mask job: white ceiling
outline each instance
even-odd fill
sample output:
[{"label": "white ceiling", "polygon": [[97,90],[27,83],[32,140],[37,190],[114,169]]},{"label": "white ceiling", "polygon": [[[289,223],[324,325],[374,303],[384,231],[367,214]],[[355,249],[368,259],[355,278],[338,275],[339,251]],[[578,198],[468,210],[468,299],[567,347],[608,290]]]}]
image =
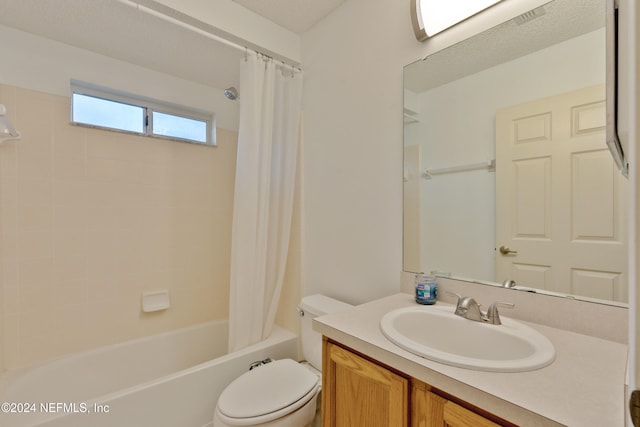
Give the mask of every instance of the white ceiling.
[{"label": "white ceiling", "polygon": [[[0,25],[4,25],[154,70],[220,89],[238,84],[239,63],[244,53],[233,48],[211,40],[206,36],[174,24],[136,9],[134,3],[106,0],[0,0]],[[466,73],[482,69],[499,57],[504,61],[523,54],[521,42],[535,40],[544,44],[544,36],[557,40],[572,37],[602,25],[601,21],[586,20],[586,25],[579,20],[585,15],[592,15],[594,9],[601,9],[602,0],[557,0],[545,7],[547,14],[521,26],[509,23],[511,34],[506,38],[503,31],[489,31],[481,39],[484,44],[477,45],[473,39],[438,53],[441,73],[428,77],[432,84],[443,78],[452,78],[456,72]],[[308,30],[347,0],[232,0],[297,34]],[[424,70],[417,71],[422,67],[413,67],[414,73],[421,74],[414,85],[409,84],[413,77],[405,73],[406,84],[417,92],[425,89]],[[430,57],[430,61],[424,61],[432,70],[435,57]]]},{"label": "white ceiling", "polygon": [[[134,4],[110,0],[0,0],[0,24],[154,70],[220,89],[238,84],[238,69],[243,53],[207,37],[136,9]],[[304,32],[346,0],[233,0],[241,5],[296,33]]]},{"label": "white ceiling", "polygon": [[300,34],[308,30],[343,3],[346,0],[232,0],[252,11],[293,32]]}]

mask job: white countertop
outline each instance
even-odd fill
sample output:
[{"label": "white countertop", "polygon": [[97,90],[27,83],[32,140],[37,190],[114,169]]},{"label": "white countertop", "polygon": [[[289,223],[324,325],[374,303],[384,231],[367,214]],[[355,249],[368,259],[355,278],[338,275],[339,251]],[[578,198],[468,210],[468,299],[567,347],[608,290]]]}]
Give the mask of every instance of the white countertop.
[{"label": "white countertop", "polygon": [[486,372],[454,367],[425,359],[402,349],[386,339],[379,329],[379,322],[383,315],[394,309],[415,305],[412,295],[401,293],[357,306],[349,310],[314,318],[313,328],[322,334],[353,349],[439,389],[522,426],[536,426],[609,427],[624,426],[624,387],[627,356],[627,345],[522,321],[545,335],[555,345],[556,359],[551,365],[535,371],[516,373],[504,373]]}]

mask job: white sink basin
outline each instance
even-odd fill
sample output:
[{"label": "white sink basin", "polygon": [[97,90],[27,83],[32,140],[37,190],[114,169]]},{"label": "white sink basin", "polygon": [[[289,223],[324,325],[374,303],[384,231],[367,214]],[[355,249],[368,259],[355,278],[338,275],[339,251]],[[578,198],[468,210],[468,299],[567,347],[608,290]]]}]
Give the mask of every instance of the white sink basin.
[{"label": "white sink basin", "polygon": [[390,311],[381,320],[380,327],[384,335],[393,343],[410,352],[431,360],[454,366],[477,370],[499,372],[517,372],[535,370],[551,364],[555,357],[555,350],[552,344],[546,337],[530,327],[511,319],[502,317],[502,325],[493,325],[469,320],[453,314],[454,308],[450,306],[414,306]]}]

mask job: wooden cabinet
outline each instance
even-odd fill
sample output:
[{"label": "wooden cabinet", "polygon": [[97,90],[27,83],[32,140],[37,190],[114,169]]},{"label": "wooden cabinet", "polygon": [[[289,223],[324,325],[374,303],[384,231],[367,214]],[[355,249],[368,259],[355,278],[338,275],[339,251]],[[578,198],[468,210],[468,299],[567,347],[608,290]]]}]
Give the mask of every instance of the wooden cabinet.
[{"label": "wooden cabinet", "polygon": [[429,386],[421,382],[414,380],[412,384],[411,393],[411,427],[498,427],[502,425],[512,425],[509,423],[505,423],[497,424],[481,415],[466,408],[431,391]]},{"label": "wooden cabinet", "polygon": [[323,345],[323,376],[322,409],[323,427],[403,427],[408,426],[409,386],[409,379],[380,366],[326,340]]},{"label": "wooden cabinet", "polygon": [[323,338],[323,376],[322,411],[323,427],[495,427],[500,426],[515,427],[515,425],[438,390],[418,380],[385,367],[338,344]]}]

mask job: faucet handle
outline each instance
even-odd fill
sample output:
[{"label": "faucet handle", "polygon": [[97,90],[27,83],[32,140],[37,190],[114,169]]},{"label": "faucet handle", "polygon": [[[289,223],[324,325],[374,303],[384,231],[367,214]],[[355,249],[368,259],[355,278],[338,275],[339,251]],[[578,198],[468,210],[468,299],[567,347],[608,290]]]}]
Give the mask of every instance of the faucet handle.
[{"label": "faucet handle", "polygon": [[499,313],[497,308],[498,306],[511,309],[515,308],[515,304],[511,303],[503,302],[493,302],[489,307],[486,314],[487,322],[491,324],[500,325],[501,323]]}]

